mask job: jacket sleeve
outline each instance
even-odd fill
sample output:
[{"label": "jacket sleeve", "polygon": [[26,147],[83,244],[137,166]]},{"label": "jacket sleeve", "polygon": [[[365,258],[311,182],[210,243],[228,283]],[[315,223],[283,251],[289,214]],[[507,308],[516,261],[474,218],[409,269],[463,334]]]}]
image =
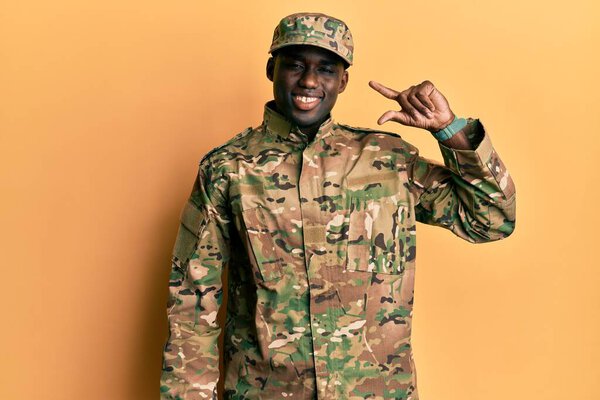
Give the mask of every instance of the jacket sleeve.
[{"label": "jacket sleeve", "polygon": [[217,399],[216,385],[219,378],[219,353],[217,343],[221,329],[217,321],[217,316],[222,300],[222,272],[229,259],[228,213],[220,187],[222,180],[215,176],[201,164],[192,192],[181,214],[179,227],[173,251],[168,304],[169,335],[164,348],[163,359],[163,370],[161,378],[161,399],[177,399],[196,400]]},{"label": "jacket sleeve", "polygon": [[415,207],[416,219],[421,222],[446,228],[461,238],[474,243],[488,242],[505,238],[513,232],[515,225],[515,204],[516,196],[513,180],[492,145],[489,135],[479,120],[469,118],[468,122],[473,133],[469,140],[478,146],[473,150],[461,150],[453,149],[439,143],[445,165],[421,157],[417,154],[409,168],[418,197]]}]

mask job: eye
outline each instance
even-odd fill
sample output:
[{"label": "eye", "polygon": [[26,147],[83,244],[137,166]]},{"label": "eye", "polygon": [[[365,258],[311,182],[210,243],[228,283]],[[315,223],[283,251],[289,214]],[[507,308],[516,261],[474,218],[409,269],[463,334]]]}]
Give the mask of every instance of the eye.
[{"label": "eye", "polygon": [[321,67],[320,70],[325,73],[328,74],[334,74],[335,72],[332,68],[328,67]]},{"label": "eye", "polygon": [[301,63],[295,62],[287,62],[286,65],[287,68],[291,70],[299,70],[303,69],[303,65]]}]

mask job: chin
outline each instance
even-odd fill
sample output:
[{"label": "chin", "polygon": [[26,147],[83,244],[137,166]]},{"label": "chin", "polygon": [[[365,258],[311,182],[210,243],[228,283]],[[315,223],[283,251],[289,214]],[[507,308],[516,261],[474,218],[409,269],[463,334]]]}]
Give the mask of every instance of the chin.
[{"label": "chin", "polygon": [[295,123],[299,126],[305,126],[314,124],[318,119],[313,117],[314,118],[304,116],[292,115],[292,118]]},{"label": "chin", "polygon": [[309,114],[296,111],[292,113],[292,120],[300,127],[305,127],[312,126],[325,120],[328,113],[317,113],[319,114],[311,113]]}]

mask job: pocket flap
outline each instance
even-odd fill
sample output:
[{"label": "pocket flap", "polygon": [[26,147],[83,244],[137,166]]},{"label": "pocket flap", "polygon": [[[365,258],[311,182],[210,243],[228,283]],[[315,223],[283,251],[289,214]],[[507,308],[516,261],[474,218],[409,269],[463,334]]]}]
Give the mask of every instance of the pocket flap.
[{"label": "pocket flap", "polygon": [[199,232],[200,227],[203,221],[203,216],[201,211],[190,201],[188,201],[185,206],[182,212],[180,217],[180,221],[186,228],[197,236]]}]

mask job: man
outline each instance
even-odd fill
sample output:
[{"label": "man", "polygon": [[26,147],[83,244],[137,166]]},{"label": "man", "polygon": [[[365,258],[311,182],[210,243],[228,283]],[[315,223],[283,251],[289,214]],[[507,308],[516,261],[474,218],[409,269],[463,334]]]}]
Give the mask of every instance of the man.
[{"label": "man", "polygon": [[173,255],[169,306],[170,334],[165,349],[161,392],[164,399],[216,399],[219,364],[218,337],[221,329],[217,317],[223,295],[222,272],[228,268],[228,297],[224,339],[225,399],[419,399],[410,341],[416,249],[416,221],[440,226],[471,242],[495,241],[512,234],[515,218],[515,192],[512,180],[492,146],[489,135],[477,119],[456,118],[443,95],[428,80],[399,93],[373,81],[370,86],[383,95],[398,102],[402,109],[383,113],[378,122],[392,121],[428,130],[439,142],[445,166],[419,157],[417,149],[395,134],[337,124],[329,116],[339,94],[345,90],[354,49],[346,23],[326,15],[302,13],[285,17],[276,28],[266,69],[267,76],[273,83],[274,100],[265,104],[263,124],[250,128],[207,154],[201,161],[193,191],[183,211]]}]

